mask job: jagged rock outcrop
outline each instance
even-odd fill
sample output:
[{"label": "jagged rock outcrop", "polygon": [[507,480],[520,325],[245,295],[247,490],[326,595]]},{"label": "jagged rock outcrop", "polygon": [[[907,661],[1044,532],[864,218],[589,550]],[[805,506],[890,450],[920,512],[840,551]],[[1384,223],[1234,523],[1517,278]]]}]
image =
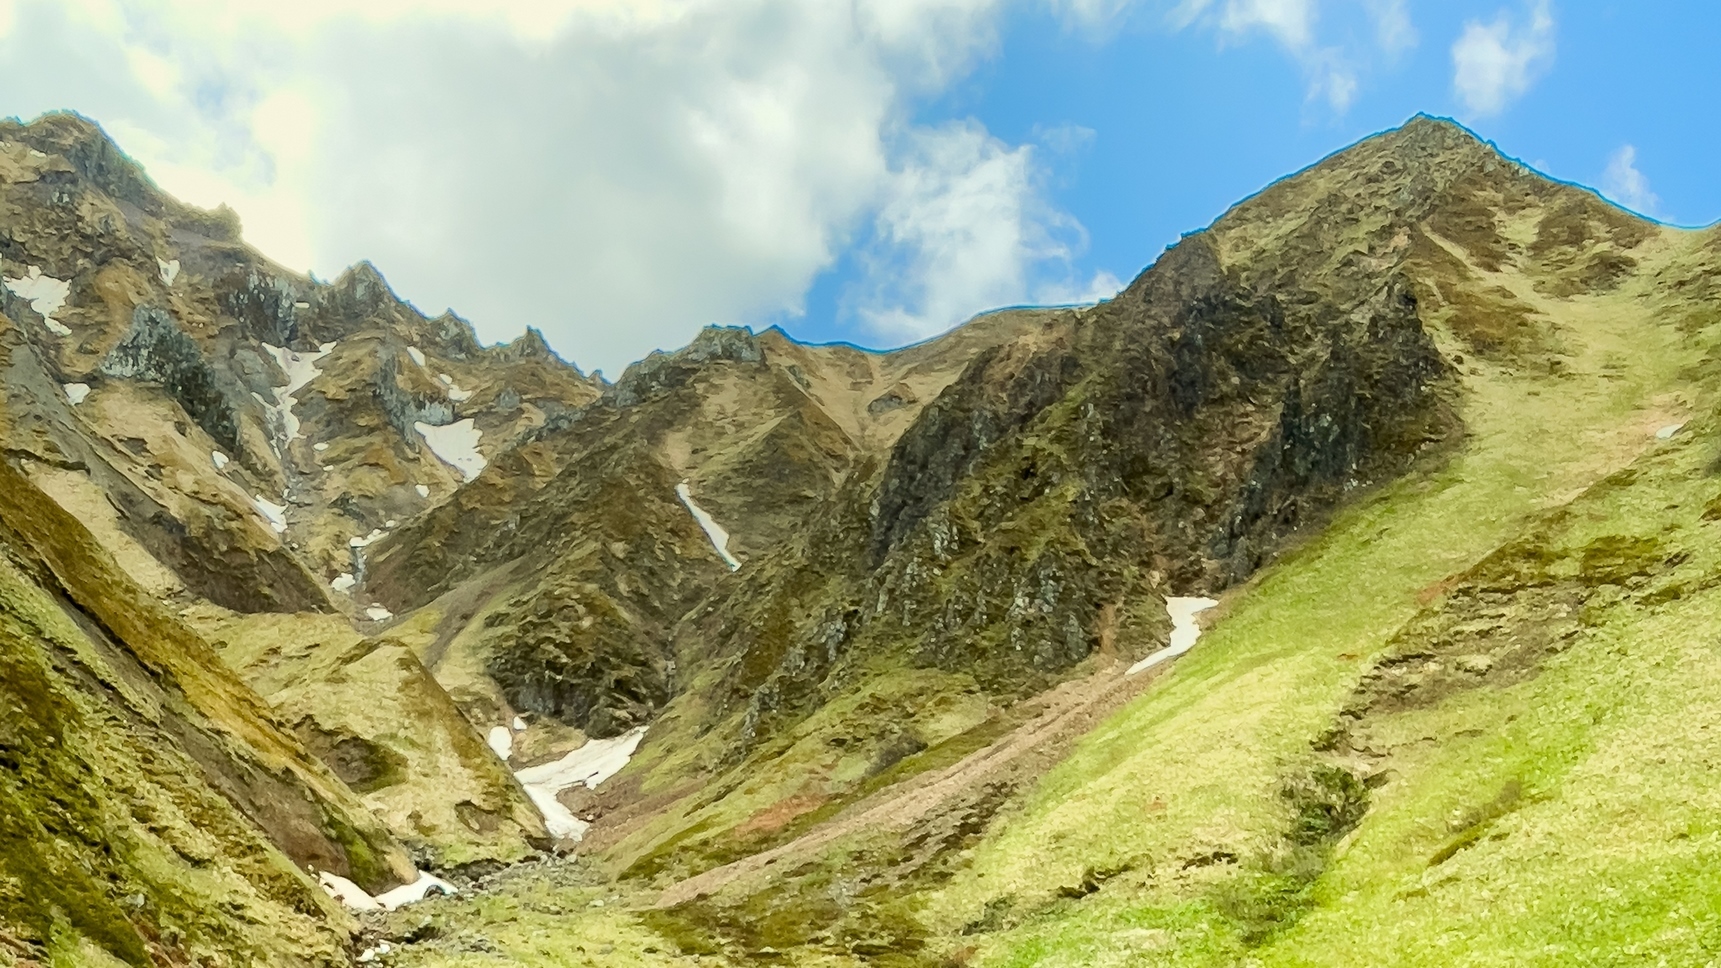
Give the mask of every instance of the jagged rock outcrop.
[{"label": "jagged rock outcrop", "polygon": [[99,370],[108,377],[156,381],[170,397],[232,457],[244,454],[233,404],[219,385],[220,379],[197,345],[164,310],[142,305],[135,312],[131,330],[103,358]]},{"label": "jagged rock outcrop", "polygon": [[[344,801],[369,823],[367,805],[422,856],[444,865],[491,864],[519,859],[546,842],[541,820],[503,764],[401,641],[364,654],[326,634],[328,624],[356,620],[375,632],[384,615],[362,588],[364,546],[398,524],[451,495],[489,457],[551,414],[594,400],[600,388],[543,347],[483,347],[467,322],[449,312],[430,320],[396,297],[376,269],[363,263],[330,284],[284,270],[243,245],[232,212],[201,213],[166,196],[91,123],[73,115],[51,115],[30,123],[0,122],[0,297],[0,436],[8,461],[62,509],[80,519],[145,596],[189,615],[220,614],[202,628],[212,638],[240,627],[279,644],[268,656],[245,656],[246,677],[284,705],[314,747],[344,769],[354,745],[405,758],[396,780]],[[306,797],[278,790],[259,799],[289,812]],[[225,847],[198,854],[221,864]],[[453,424],[459,435],[426,435]],[[351,709],[390,713],[353,718]],[[317,854],[319,867],[345,868]]]}]

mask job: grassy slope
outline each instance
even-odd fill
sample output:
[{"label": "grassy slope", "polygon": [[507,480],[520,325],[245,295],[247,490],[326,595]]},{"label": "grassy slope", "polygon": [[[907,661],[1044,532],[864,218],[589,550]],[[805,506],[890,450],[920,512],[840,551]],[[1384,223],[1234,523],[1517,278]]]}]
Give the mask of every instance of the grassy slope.
[{"label": "grassy slope", "polygon": [[[1625,464],[1702,394],[1688,379],[1708,342],[1694,339],[1646,284],[1558,303],[1519,282],[1511,288],[1546,311],[1568,356],[1562,376],[1537,376],[1474,361],[1468,368],[1463,414],[1471,436],[1458,459],[1430,475],[1401,481],[1344,513],[1322,537],[1231,598],[1214,631],[1162,684],[1096,731],[974,855],[971,865],[928,903],[929,927],[952,934],[991,912],[1004,931],[975,939],[987,964],[1231,963],[1246,954],[1247,907],[1234,901],[1279,847],[1289,812],[1278,792],[1286,777],[1314,759],[1311,746],[1334,719],[1363,670],[1444,578],[1465,569],[1607,472]],[[1671,618],[1619,611],[1606,627],[1635,663],[1588,646],[1506,693],[1471,692],[1389,724],[1391,775],[1362,825],[1307,894],[1281,900],[1313,904],[1293,929],[1270,932],[1252,955],[1263,963],[1328,964],[1395,958],[1405,964],[1499,963],[1505,949],[1528,958],[1559,938],[1606,947],[1644,938],[1676,900],[1713,915],[1714,901],[1693,875],[1712,846],[1667,799],[1700,803],[1709,795],[1689,769],[1700,745],[1656,765],[1665,784],[1617,768],[1633,746],[1654,752],[1703,721],[1681,702],[1700,695],[1715,665],[1682,662],[1697,643],[1661,637]],[[1427,860],[1450,836],[1448,814],[1485,805],[1511,778],[1519,778],[1535,805],[1513,815],[1523,834],[1470,849],[1431,875]],[[1133,865],[1083,901],[1057,900],[1053,888],[1080,882],[1085,869]],[[1586,510],[1599,530],[1646,526],[1623,506]],[[1651,947],[1669,955],[1703,933],[1673,921]],[[1662,259],[1676,260],[1696,239],[1673,234],[1653,243]],[[1655,490],[1635,503],[1701,508]],[[1552,963],[1571,963],[1574,948],[1540,954]],[[1203,863],[1215,851],[1235,855],[1242,863]],[[1609,887],[1595,891],[1585,879],[1604,869]],[[1597,722],[1589,708],[1599,703],[1615,710]],[[1721,603],[1679,602],[1698,614]]]}]

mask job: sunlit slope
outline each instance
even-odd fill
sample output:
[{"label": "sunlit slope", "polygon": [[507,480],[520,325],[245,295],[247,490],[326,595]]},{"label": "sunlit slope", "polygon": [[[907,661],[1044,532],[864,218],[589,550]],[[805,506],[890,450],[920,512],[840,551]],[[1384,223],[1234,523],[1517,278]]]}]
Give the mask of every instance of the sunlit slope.
[{"label": "sunlit slope", "polygon": [[[1461,411],[1468,439],[1450,465],[1394,484],[1346,512],[1317,540],[1232,595],[1201,644],[1160,684],[1102,727],[993,830],[958,876],[926,902],[927,925],[990,964],[1473,964],[1704,963],[1721,951],[1720,892],[1705,874],[1717,854],[1713,683],[1721,668],[1707,634],[1720,603],[1713,586],[1717,448],[1703,419],[1662,440],[1657,433],[1713,408],[1713,235],[1649,229],[1633,248],[1631,276],[1577,293],[1560,283],[1570,268],[1532,262],[1534,231],[1507,216],[1497,237],[1530,241],[1490,269],[1482,252],[1430,231],[1430,264],[1464,280],[1430,316],[1450,356],[1486,350],[1465,363]],[[1499,320],[1449,306],[1477,293],[1523,307],[1524,341],[1506,347],[1478,339],[1478,324]],[[1450,282],[1423,268],[1426,286]]]},{"label": "sunlit slope", "polygon": [[345,963],[347,918],[306,873],[308,867],[335,872],[380,889],[411,875],[408,857],[343,785],[277,725],[265,704],[220,662],[213,649],[124,574],[90,534],[9,464],[0,463],[0,766],[0,963],[72,965],[174,965],[209,964],[316,965]]}]

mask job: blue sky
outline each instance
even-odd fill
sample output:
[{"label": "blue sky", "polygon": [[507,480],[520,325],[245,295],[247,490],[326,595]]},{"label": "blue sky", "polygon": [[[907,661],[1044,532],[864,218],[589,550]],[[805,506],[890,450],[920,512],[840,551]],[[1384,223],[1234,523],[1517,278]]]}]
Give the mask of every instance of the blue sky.
[{"label": "blue sky", "polygon": [[[1689,3],[1566,2],[1551,6],[1553,49],[1524,91],[1496,111],[1478,112],[1455,90],[1453,47],[1468,23],[1491,24],[1503,14],[1517,27],[1529,23],[1532,4],[1456,2],[1407,5],[1416,42],[1393,55],[1379,49],[1363,3],[1322,5],[1315,30],[1328,42],[1356,52],[1359,69],[1354,100],[1341,112],[1312,89],[1308,69],[1266,30],[1237,35],[1195,25],[1177,30],[1160,8],[1135,7],[1108,32],[1074,29],[1046,8],[1018,9],[1002,26],[996,53],[967,80],[916,108],[925,117],[973,115],[1006,142],[1035,142],[1037,132],[1073,125],[1093,133],[1074,150],[1044,149],[1051,199],[1083,224],[1088,243],[1076,261],[1078,275],[1106,270],[1128,281],[1183,232],[1206,226],[1232,205],[1273,181],[1420,112],[1458,119],[1511,155],[1555,177],[1606,190],[1664,222],[1704,226],[1721,218],[1721,185],[1715,157],[1721,149],[1721,7]],[[805,318],[784,321],[792,333],[823,339],[865,338],[844,315],[842,293],[853,268],[841,265],[817,279]],[[1626,146],[1654,201],[1621,198],[1608,169]]]},{"label": "blue sky", "polygon": [[1100,298],[1128,281],[1170,243],[1271,181],[1418,112],[1456,117],[1512,155],[1662,219],[1695,226],[1721,217],[1714,162],[1721,13],[1707,5],[1524,0],[315,0],[0,0],[0,116],[72,109],[94,118],[167,189],[195,204],[236,208],[251,242],[287,268],[329,278],[363,258],[376,263],[400,294],[431,314],[452,306],[494,342],[536,325],[565,357],[611,374],[653,349],[680,346],[706,323],[781,325],[799,338],[888,346],[924,338],[989,307]]}]

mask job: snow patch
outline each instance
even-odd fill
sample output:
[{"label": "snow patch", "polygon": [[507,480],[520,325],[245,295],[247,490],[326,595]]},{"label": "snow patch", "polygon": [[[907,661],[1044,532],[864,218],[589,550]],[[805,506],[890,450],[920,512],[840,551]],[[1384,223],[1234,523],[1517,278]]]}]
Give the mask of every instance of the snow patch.
[{"label": "snow patch", "polygon": [[180,271],[181,263],[177,260],[163,260],[158,258],[157,261],[161,279],[165,285],[171,287]]},{"label": "snow patch", "polygon": [[331,341],[321,345],[317,351],[304,353],[262,342],[261,347],[272,356],[288,379],[287,386],[273,388],[276,403],[272,406],[265,404],[278,421],[280,435],[276,443],[278,453],[283,454],[287,445],[301,437],[300,422],[294,412],[296,401],[295,394],[323,372],[314,365],[330,353],[337,344]]},{"label": "snow patch", "polygon": [[513,745],[513,733],[507,725],[499,725],[492,728],[487,735],[487,743],[494,753],[501,759],[505,761],[509,759],[512,753]]},{"label": "snow patch", "polygon": [[1682,422],[1662,427],[1656,432],[1655,437],[1660,440],[1666,440],[1670,439],[1678,433],[1683,427],[1684,423]]},{"label": "snow patch", "polygon": [[287,529],[286,506],[272,503],[260,495],[254,495],[253,503],[257,509],[267,520],[276,534],[283,534]]},{"label": "snow patch", "polygon": [[459,890],[455,885],[427,873],[418,872],[415,880],[373,897],[349,879],[325,871],[318,873],[319,882],[328,893],[352,910],[363,911],[395,910],[408,904],[419,902],[430,896],[458,894]]},{"label": "snow patch", "polygon": [[676,486],[676,492],[680,500],[684,504],[707,535],[718,554],[733,572],[741,567],[741,562],[728,552],[729,533],[713,519],[710,514],[693,501],[688,481],[684,481]]},{"label": "snow patch", "polygon": [[69,293],[69,282],[43,275],[39,267],[32,265],[27,267],[27,274],[21,278],[4,280],[4,286],[15,295],[30,302],[31,308],[42,317],[47,328],[53,333],[63,336],[70,335],[72,331],[53,317],[64,305]]},{"label": "snow patch", "polygon": [[362,537],[354,537],[349,540],[349,548],[361,549],[385,536],[384,530],[379,529],[375,529],[367,535]]},{"label": "snow patch", "polygon": [[518,771],[515,775],[543,816],[549,833],[555,838],[579,840],[591,824],[574,816],[558,799],[559,793],[578,784],[594,789],[625,766],[637,748],[646,731],[646,727],[640,727],[611,739],[592,739],[559,760]]},{"label": "snow patch", "polygon": [[320,453],[328,450],[330,445],[326,442],[319,442],[313,445],[313,450]]},{"label": "snow patch", "polygon": [[451,375],[444,373],[438,375],[439,380],[444,384],[448,398],[453,402],[464,402],[472,397],[473,391],[465,390],[456,385]]},{"label": "snow patch", "polygon": [[428,498],[430,495],[430,490],[427,485],[421,484],[415,485],[415,489],[421,498]]},{"label": "snow patch", "polygon": [[471,482],[487,467],[487,459],[479,452],[478,445],[482,432],[475,427],[471,417],[443,426],[435,426],[422,422],[415,423],[414,427],[421,435],[432,452],[440,459],[462,473],[465,480]]},{"label": "snow patch", "polygon": [[350,909],[361,911],[373,911],[382,910],[381,904],[373,897],[349,879],[325,871],[318,874],[319,883],[330,895]]},{"label": "snow patch", "polygon": [[344,593],[348,592],[357,585],[356,578],[350,573],[343,572],[330,582],[331,587],[334,591]]},{"label": "snow patch", "polygon": [[1201,632],[1194,615],[1219,604],[1217,600],[1205,597],[1167,597],[1166,609],[1173,622],[1173,629],[1168,646],[1144,658],[1133,665],[1126,671],[1126,675],[1132,676],[1188,652],[1196,642]]},{"label": "snow patch", "polygon": [[424,353],[416,346],[410,346],[407,350],[410,357],[418,366],[426,366],[426,359]]},{"label": "snow patch", "polygon": [[386,608],[379,605],[373,605],[366,608],[364,613],[366,617],[373,621],[384,621],[393,618],[393,613]]},{"label": "snow patch", "polygon": [[405,905],[418,902],[432,896],[458,894],[459,890],[455,885],[427,873],[421,872],[414,882],[397,887],[377,896],[375,900],[386,910],[394,910]]},{"label": "snow patch", "polygon": [[517,732],[525,731],[528,727],[526,721],[520,716],[514,716],[512,723],[512,729]]},{"label": "snow patch", "polygon": [[90,393],[90,386],[84,383],[68,383],[63,385],[63,389],[71,405],[76,406],[84,401]]},{"label": "snow patch", "polygon": [[216,470],[222,471],[226,468],[230,461],[230,457],[219,451],[211,451],[211,457],[212,463]]}]

